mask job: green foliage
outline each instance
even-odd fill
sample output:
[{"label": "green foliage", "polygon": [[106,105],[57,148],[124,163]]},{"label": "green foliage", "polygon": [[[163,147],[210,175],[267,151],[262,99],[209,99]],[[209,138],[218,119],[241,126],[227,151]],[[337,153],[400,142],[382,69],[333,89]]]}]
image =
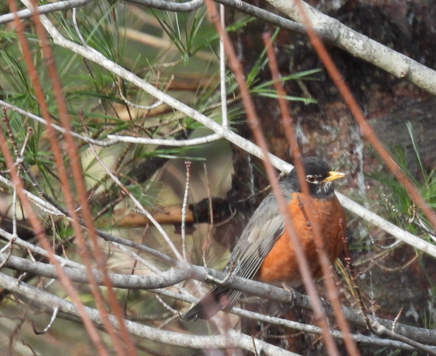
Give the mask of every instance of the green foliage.
[{"label": "green foliage", "polygon": [[[271,80],[260,83],[259,74],[268,66],[268,59],[266,55],[266,49],[264,49],[247,76],[247,84],[251,95],[265,97],[276,99],[278,99],[278,95],[274,87],[274,81]],[[288,76],[282,77],[282,83],[292,80],[304,79],[305,80],[317,80],[310,75],[321,72],[321,69],[314,69],[293,74]],[[289,101],[302,101],[306,104],[313,103],[318,103],[315,99],[291,96],[287,95],[283,98]],[[271,39],[272,43],[279,33],[278,27]]]},{"label": "green foliage", "polygon": [[[418,208],[414,208],[414,204],[406,190],[399,181],[391,175],[384,171],[370,177],[382,183],[382,191],[380,191],[380,199],[386,216],[400,226],[414,234],[421,236],[434,244],[434,242],[425,231],[417,225],[421,225],[430,230],[428,221]],[[393,157],[407,177],[417,188],[421,196],[433,210],[436,210],[436,169],[433,167],[425,167],[421,159],[418,145],[414,136],[412,124],[406,123],[413,149],[413,156],[409,156],[406,149],[402,148],[394,148]],[[412,172],[409,166],[416,166],[417,168]],[[413,220],[413,223],[408,223],[408,219]],[[416,216],[413,219],[415,210]]]},{"label": "green foliage", "polygon": [[[250,94],[254,95],[271,98],[278,99],[279,97],[275,89],[273,87],[275,81],[271,80],[255,86],[250,90]],[[321,71],[321,69],[316,69],[312,70],[306,71],[283,77],[282,78],[282,82],[299,79],[302,78],[306,80],[313,80],[313,78],[309,77],[310,75]],[[287,95],[283,98],[289,101],[301,101],[307,104],[312,104],[317,103],[317,100],[310,98],[296,97]]]},{"label": "green foliage", "polygon": [[[192,14],[182,13],[177,13],[165,11],[150,10],[166,33],[177,47],[186,63],[191,56],[195,55],[198,51],[206,49],[218,43],[219,37],[212,24],[205,22],[207,12],[205,8],[201,8]],[[248,16],[243,16],[234,23],[226,27],[227,32],[233,32],[242,28],[255,19]]]}]

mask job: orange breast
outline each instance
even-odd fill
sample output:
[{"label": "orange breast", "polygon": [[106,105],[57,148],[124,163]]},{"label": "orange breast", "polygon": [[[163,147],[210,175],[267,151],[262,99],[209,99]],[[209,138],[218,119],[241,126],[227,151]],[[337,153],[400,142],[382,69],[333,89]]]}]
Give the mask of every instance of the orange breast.
[{"label": "orange breast", "polygon": [[[309,198],[300,193],[294,193],[289,207],[289,211],[295,231],[299,239],[314,278],[319,278],[323,275],[319,264],[311,227],[307,225],[307,219],[302,211],[310,208],[318,225],[324,244],[324,248],[332,264],[338,256],[342,248],[343,244],[342,238],[345,236],[345,213],[336,196],[331,199],[324,200]],[[302,283],[298,265],[295,254],[294,248],[289,235],[285,232],[276,242],[264,261],[256,277],[262,281],[270,283],[276,283],[285,282],[294,287],[301,285]],[[303,210],[299,205],[295,195],[299,195]],[[310,199],[310,206],[307,200]],[[312,227],[315,222],[311,222]]]}]

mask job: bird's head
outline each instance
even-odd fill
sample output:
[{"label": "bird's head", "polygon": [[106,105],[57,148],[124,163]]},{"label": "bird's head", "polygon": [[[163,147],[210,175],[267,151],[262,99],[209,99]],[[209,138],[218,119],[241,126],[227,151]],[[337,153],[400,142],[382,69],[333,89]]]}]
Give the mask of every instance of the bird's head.
[{"label": "bird's head", "polygon": [[[336,171],[332,171],[327,163],[318,157],[308,157],[303,159],[303,164],[305,172],[305,176],[312,196],[319,197],[326,197],[334,193],[333,181],[344,177],[346,174]],[[295,169],[290,173],[289,177],[296,192],[300,192],[302,191],[298,180],[297,171]]]}]

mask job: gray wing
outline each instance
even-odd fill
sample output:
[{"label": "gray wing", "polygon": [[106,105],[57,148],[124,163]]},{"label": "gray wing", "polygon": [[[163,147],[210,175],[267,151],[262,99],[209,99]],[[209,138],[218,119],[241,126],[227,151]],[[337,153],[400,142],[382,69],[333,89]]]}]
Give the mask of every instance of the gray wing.
[{"label": "gray wing", "polygon": [[253,278],[259,269],[266,256],[273,246],[284,230],[284,221],[279,211],[278,205],[274,196],[269,194],[263,201],[251,218],[243,232],[229,259],[229,262],[226,268],[227,273],[230,269],[234,275],[249,279]]},{"label": "gray wing", "polygon": [[[229,259],[229,262],[225,270],[226,274],[230,271],[234,275],[248,279],[252,279],[256,274],[260,268],[265,258],[284,231],[284,221],[281,214],[276,200],[273,194],[269,194],[262,202],[255,212],[244,230]],[[242,293],[234,290],[227,290],[227,302],[223,309],[230,310],[236,302]],[[281,183],[281,188],[285,199],[288,203],[291,198],[294,187],[286,180]]]}]

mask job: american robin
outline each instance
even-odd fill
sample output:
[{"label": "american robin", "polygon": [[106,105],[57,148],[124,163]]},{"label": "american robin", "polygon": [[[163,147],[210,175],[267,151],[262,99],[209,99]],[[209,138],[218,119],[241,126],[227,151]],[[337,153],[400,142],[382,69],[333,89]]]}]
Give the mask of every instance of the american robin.
[{"label": "american robin", "polygon": [[[311,226],[317,224],[321,233],[325,250],[332,264],[341,252],[343,243],[342,239],[345,233],[345,213],[335,194],[332,181],[344,177],[343,173],[331,171],[327,163],[317,157],[303,158],[303,163],[307,181],[310,191],[310,198],[302,194],[297,174],[295,169],[283,179],[280,184],[283,195],[288,204],[288,208],[293,225],[311,269],[312,275],[316,278],[320,278],[322,273],[317,254]],[[254,213],[243,232],[230,257],[224,272],[248,279],[254,279],[269,283],[285,283],[294,288],[300,286],[302,282],[294,248],[290,238],[284,227],[284,220],[281,214],[276,200],[273,194],[269,194],[262,202]],[[184,320],[200,319],[209,319],[221,310],[227,311],[231,309],[241,294],[241,292],[220,286],[216,286],[184,315]],[[308,216],[305,210],[310,205],[315,223],[308,221]],[[309,205],[306,200],[310,199]]]}]

